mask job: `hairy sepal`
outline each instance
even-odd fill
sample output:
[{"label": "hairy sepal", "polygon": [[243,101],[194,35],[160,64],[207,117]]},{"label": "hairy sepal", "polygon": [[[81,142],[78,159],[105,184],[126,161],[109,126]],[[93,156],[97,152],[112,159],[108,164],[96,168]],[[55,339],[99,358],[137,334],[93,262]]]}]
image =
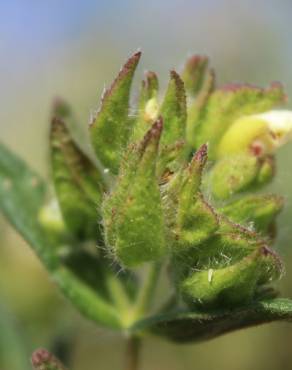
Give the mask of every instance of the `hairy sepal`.
[{"label": "hairy sepal", "polygon": [[112,193],[105,200],[103,206],[105,237],[113,255],[123,266],[134,267],[139,265],[145,262],[159,260],[166,252],[164,221],[162,210],[160,191],[156,174],[156,163],[158,152],[160,138],[162,130],[162,119],[160,118],[155,122],[142,141],[136,146],[131,146],[127,156],[123,162],[120,175],[117,181],[116,186]]},{"label": "hairy sepal", "polygon": [[129,103],[131,86],[135,71],[142,53],[138,52],[131,56],[122,68],[110,88],[105,91],[102,97],[100,109],[91,121],[90,128],[91,143],[99,160],[103,163],[103,165],[113,173],[117,174],[119,167],[122,153],[128,142],[131,133],[133,121],[129,116]]},{"label": "hairy sepal", "polygon": [[64,221],[71,233],[80,238],[91,238],[95,239],[101,237],[100,226],[101,216],[99,210],[105,188],[102,177],[98,170],[84,153],[78,147],[73,140],[64,122],[58,119],[53,119],[51,127],[51,165],[56,194],[59,202]]},{"label": "hairy sepal", "polygon": [[185,139],[187,113],[186,108],[186,98],[185,93],[184,84],[179,75],[175,71],[171,71],[170,75],[170,79],[160,111],[160,113],[164,120],[164,128],[161,140],[163,144],[172,144],[181,139]]}]

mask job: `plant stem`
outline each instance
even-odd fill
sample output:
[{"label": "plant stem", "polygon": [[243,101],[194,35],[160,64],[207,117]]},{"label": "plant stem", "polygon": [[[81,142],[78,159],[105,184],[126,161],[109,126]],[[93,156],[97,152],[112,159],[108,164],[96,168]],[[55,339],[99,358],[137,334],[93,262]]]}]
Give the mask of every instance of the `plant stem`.
[{"label": "plant stem", "polygon": [[127,340],[126,359],[126,365],[125,370],[138,370],[139,360],[139,354],[141,345],[141,341],[140,338],[136,337],[131,337]]},{"label": "plant stem", "polygon": [[[119,297],[116,296],[115,299],[119,298],[122,301],[116,302],[120,304],[119,305],[121,320],[123,326],[126,330],[130,328],[135,322],[143,317],[149,308],[150,308],[154,298],[155,288],[156,288],[161,267],[161,263],[157,263],[151,265],[144,280],[141,285],[137,298],[133,304],[129,303],[129,306],[126,301],[118,294]],[[113,295],[116,295],[117,292],[112,291]]]},{"label": "plant stem", "polygon": [[134,311],[135,315],[133,316],[138,317],[139,317],[143,315],[150,307],[153,301],[154,297],[155,287],[156,289],[159,273],[160,273],[161,265],[160,263],[156,263],[152,265],[151,266],[147,276],[146,277],[138,295]]},{"label": "plant stem", "polygon": [[113,276],[109,275],[106,282],[109,292],[114,303],[119,312],[123,312],[128,311],[131,303],[128,297],[124,287],[119,279],[115,276]]}]

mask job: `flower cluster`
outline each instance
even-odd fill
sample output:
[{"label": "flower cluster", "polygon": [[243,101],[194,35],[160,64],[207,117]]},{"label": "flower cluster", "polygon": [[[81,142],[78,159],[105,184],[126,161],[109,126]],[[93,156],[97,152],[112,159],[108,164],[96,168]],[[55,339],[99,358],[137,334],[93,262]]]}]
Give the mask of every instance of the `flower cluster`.
[{"label": "flower cluster", "polygon": [[[279,256],[272,248],[276,237],[276,219],[284,204],[282,196],[259,192],[275,177],[276,151],[292,137],[292,112],[282,109],[287,98],[280,83],[272,83],[267,89],[245,84],[232,84],[216,87],[214,71],[210,68],[206,57],[196,56],[189,58],[180,74],[172,70],[165,93],[161,92],[156,74],[148,71],[141,85],[136,108],[130,103],[131,84],[141,55],[139,51],[129,58],[110,87],[103,94],[99,110],[91,117],[89,130],[90,146],[77,133],[74,115],[68,105],[60,99],[55,101],[50,129],[50,163],[54,189],[21,159],[0,143],[0,210],[31,246],[44,264],[52,279],[71,303],[87,318],[102,326],[125,333],[134,347],[141,336],[150,333],[178,342],[199,341],[209,339],[230,331],[275,320],[292,321],[292,300],[277,297],[273,284],[283,273],[283,265]],[[35,369],[63,369],[58,361],[45,351],[40,350],[32,357]],[[160,272],[166,274],[164,294],[159,303],[154,298]]]},{"label": "flower cluster", "polygon": [[285,103],[286,97],[280,84],[274,83],[265,89],[245,84],[232,84],[216,88],[214,71],[209,68],[207,57],[195,56],[188,60],[181,75],[172,70],[165,94],[161,98],[157,75],[153,72],[147,72],[141,88],[135,115],[129,103],[131,84],[140,56],[138,51],[124,65],[112,85],[103,94],[99,111],[92,117],[90,124],[91,143],[97,158],[93,160],[80,149],[73,139],[65,123],[70,113],[62,103],[56,105],[51,128],[51,163],[56,195],[62,215],[46,208],[41,211],[40,218],[47,229],[58,238],[65,235],[84,241],[94,240],[114,263],[125,269],[134,269],[146,263],[167,263],[171,282],[180,298],[188,305],[206,308],[231,307],[244,304],[271,292],[267,287],[282,275],[283,269],[280,257],[270,248],[275,236],[275,219],[284,204],[280,196],[253,193],[272,180],[275,174],[275,150],[292,136],[292,113],[284,110],[272,110]]}]

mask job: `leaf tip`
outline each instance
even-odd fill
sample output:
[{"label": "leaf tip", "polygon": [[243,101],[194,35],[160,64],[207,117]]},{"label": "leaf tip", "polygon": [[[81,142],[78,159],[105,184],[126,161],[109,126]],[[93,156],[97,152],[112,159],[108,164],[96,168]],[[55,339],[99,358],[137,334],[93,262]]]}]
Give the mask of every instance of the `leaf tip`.
[{"label": "leaf tip", "polygon": [[159,142],[160,138],[163,128],[163,120],[162,116],[159,116],[157,120],[156,120],[148,131],[145,135],[141,143],[140,150],[143,153],[148,145],[151,143],[149,142],[155,142],[157,145]]}]

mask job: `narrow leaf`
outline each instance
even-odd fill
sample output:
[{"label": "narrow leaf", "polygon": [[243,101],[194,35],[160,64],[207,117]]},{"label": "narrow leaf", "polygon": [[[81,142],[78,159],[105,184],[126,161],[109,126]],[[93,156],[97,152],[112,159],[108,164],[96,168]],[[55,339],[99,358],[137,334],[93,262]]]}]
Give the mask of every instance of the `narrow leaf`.
[{"label": "narrow leaf", "polygon": [[43,204],[46,190],[45,184],[38,174],[32,170],[20,159],[0,143],[0,206],[1,210],[7,218],[20,233],[29,243],[47,266],[52,267],[56,265],[56,257],[53,255],[52,250],[49,246],[38,222],[38,213]]},{"label": "narrow leaf", "polygon": [[4,214],[7,218],[30,245],[48,269],[54,280],[59,286],[66,297],[88,318],[104,326],[115,328],[119,325],[117,314],[110,303],[101,298],[98,291],[87,285],[86,281],[80,279],[71,271],[69,267],[62,267],[54,246],[50,244],[46,235],[38,221],[38,213],[43,204],[45,189],[44,183],[39,176],[26,165],[23,161],[13,154],[1,144],[0,147],[0,207]]},{"label": "narrow leaf", "polygon": [[101,174],[88,158],[77,146],[72,139],[63,121],[57,119],[53,119],[51,129],[51,158],[53,177],[56,192],[60,205],[64,220],[72,234],[80,237],[101,238],[101,232],[99,225],[101,218],[100,213],[98,212],[105,188]]},{"label": "narrow leaf", "polygon": [[188,342],[198,342],[208,340],[233,331],[275,321],[285,321],[292,322],[292,300],[286,299],[275,299],[271,300],[259,301],[236,309],[202,312],[203,311],[182,312],[184,311],[169,313],[151,317],[135,324],[131,329],[133,333],[146,331],[166,338],[175,342],[185,343]]}]

